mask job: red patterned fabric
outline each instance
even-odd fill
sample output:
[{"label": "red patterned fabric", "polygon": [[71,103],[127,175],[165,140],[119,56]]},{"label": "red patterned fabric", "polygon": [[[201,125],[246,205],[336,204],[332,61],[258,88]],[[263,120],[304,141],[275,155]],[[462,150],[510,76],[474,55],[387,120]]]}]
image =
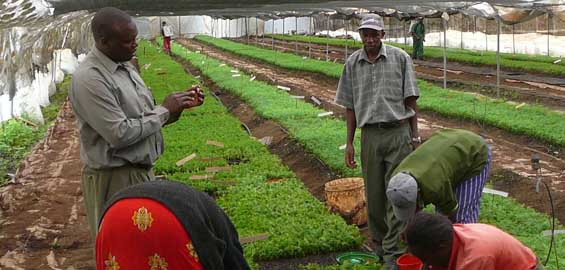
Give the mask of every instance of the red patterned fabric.
[{"label": "red patterned fabric", "polygon": [[203,269],[189,235],[172,212],[159,202],[144,198],[131,198],[118,201],[108,209],[104,216],[96,241],[96,260],[97,270],[144,270],[164,270],[169,269],[198,270]]}]

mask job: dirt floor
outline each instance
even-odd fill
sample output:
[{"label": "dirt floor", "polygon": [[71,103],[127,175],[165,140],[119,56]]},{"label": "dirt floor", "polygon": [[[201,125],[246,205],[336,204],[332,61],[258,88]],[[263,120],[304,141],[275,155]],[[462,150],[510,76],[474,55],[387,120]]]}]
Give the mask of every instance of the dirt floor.
[{"label": "dirt floor", "polygon": [[22,164],[13,183],[0,188],[0,265],[0,269],[63,269],[67,270],[80,269],[94,269],[93,246],[88,232],[80,187],[81,164],[79,156],[79,144],[78,133],[70,104],[66,102],[63,106],[55,123],[46,134],[44,140],[37,144],[31,153]]},{"label": "dirt floor", "polygon": [[[496,89],[496,68],[487,66],[475,66],[449,61],[446,71],[448,86],[460,90],[476,92],[491,96],[498,96],[519,102],[525,102],[540,103],[557,110],[565,110],[565,79],[545,74],[537,74],[520,71],[507,70],[503,68],[501,72],[500,93]],[[275,49],[279,51],[293,53],[323,60],[327,59],[333,62],[344,62],[345,49],[341,47],[329,46],[326,50],[326,45],[286,41],[282,40],[275,40]],[[424,61],[415,59],[415,66],[418,77],[439,85],[443,85],[443,63],[441,59],[428,59]],[[272,49],[271,39],[251,39],[248,44]],[[241,43],[247,43],[247,39],[233,39]],[[356,50],[348,49],[348,56]]]}]

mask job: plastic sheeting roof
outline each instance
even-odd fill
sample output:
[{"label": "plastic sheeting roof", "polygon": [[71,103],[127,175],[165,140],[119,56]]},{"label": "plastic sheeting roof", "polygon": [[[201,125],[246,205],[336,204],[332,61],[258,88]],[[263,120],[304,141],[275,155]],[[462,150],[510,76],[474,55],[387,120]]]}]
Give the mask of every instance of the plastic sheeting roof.
[{"label": "plastic sheeting roof", "polygon": [[[113,6],[126,11],[135,16],[166,16],[189,15],[209,15],[215,17],[249,17],[278,18],[298,15],[303,16],[315,13],[336,11],[339,15],[349,16],[353,14],[353,9],[361,8],[378,12],[384,15],[388,14],[400,17],[419,15],[430,16],[445,11],[452,13],[461,12],[483,17],[491,18],[497,13],[487,2],[473,1],[434,1],[412,0],[380,1],[376,0],[352,1],[294,0],[281,1],[267,0],[239,1],[201,0],[145,0],[131,1],[109,0],[4,0],[0,5],[0,29],[24,24],[35,23],[39,18],[84,10],[93,11],[106,6]],[[489,2],[496,6],[527,9],[545,10],[557,5],[565,5],[565,0],[499,0]]]},{"label": "plastic sheeting roof", "polygon": [[106,6],[114,6],[126,11],[134,16],[159,16],[204,15],[220,18],[256,17],[266,20],[326,13],[333,18],[349,19],[354,16],[359,16],[359,12],[374,12],[384,16],[392,16],[402,19],[418,16],[433,17],[440,17],[443,12],[450,14],[459,13],[492,19],[499,18],[506,24],[518,23],[548,12],[565,15],[565,0],[496,0],[489,3],[477,1],[445,1],[403,0],[388,1],[380,0],[328,1],[318,0],[289,0],[285,1],[263,0],[234,1],[204,0],[138,0],[134,1],[112,0],[1,0],[0,8],[0,95],[7,90],[12,96],[15,91],[15,86],[5,84],[6,80],[11,83],[15,75],[22,69],[29,69],[33,65],[44,66],[51,61],[53,50],[59,48],[71,48],[76,53],[80,53],[90,46],[92,42],[89,25],[93,11]]}]

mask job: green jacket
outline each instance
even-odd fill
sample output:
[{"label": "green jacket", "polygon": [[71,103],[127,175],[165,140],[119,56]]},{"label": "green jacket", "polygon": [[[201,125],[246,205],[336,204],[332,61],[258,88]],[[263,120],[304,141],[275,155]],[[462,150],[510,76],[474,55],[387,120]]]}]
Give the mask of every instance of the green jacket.
[{"label": "green jacket", "polygon": [[424,205],[433,204],[441,209],[446,215],[457,209],[457,201],[455,193],[455,188],[462,182],[479,174],[487,163],[488,157],[488,147],[483,138],[476,134],[465,130],[457,129],[445,129],[436,132],[423,144],[404,159],[397,167],[393,173],[394,175],[400,172],[405,172],[409,173],[416,179],[419,189],[419,199]]}]

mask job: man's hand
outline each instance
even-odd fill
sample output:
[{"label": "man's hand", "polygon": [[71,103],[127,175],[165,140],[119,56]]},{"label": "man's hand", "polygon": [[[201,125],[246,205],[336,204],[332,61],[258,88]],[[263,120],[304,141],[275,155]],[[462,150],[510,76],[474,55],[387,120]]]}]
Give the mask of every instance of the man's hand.
[{"label": "man's hand", "polygon": [[353,144],[348,144],[346,145],[345,154],[345,160],[346,166],[352,169],[355,169],[357,165],[356,166],[355,156],[355,152]]},{"label": "man's hand", "polygon": [[204,95],[203,90],[199,87],[201,86],[196,85],[185,91],[194,99],[194,101],[189,108],[199,106],[203,104],[204,100]]},{"label": "man's hand", "polygon": [[166,108],[172,114],[181,113],[183,110],[202,105],[204,101],[204,95],[202,91],[199,86],[195,86],[183,92],[176,92],[166,97],[162,104],[162,106]]}]

